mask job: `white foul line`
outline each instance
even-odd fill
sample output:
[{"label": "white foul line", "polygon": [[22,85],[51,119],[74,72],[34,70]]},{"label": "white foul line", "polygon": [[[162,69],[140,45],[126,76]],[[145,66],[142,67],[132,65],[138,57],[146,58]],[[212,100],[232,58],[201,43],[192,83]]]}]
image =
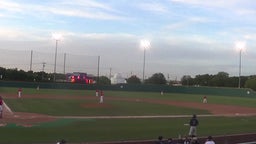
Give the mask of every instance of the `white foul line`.
[{"label": "white foul line", "polygon": [[3,102],[4,108],[6,108],[8,112],[11,112],[9,113],[13,114],[12,110],[4,103],[6,102]]}]

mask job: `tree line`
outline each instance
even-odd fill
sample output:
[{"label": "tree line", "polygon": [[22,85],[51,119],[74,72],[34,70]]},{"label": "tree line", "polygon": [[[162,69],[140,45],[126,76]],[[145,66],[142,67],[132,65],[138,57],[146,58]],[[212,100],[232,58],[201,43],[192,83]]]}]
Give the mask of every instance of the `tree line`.
[{"label": "tree line", "polygon": [[[247,76],[235,77],[236,76],[230,77],[228,73],[224,72],[218,72],[218,73],[214,75],[206,74],[200,75],[196,75],[195,78],[193,78],[189,75],[184,75],[181,79],[181,81],[172,81],[172,80],[167,82],[167,81],[162,73],[156,73],[147,79],[146,79],[144,83],[149,84],[164,84],[175,85],[192,86],[200,86],[219,87],[228,87],[250,88],[254,90],[256,90],[256,75]],[[127,83],[141,83],[140,79],[135,76],[131,76],[131,77],[127,79]]]},{"label": "tree line", "polygon": [[[135,75],[133,75],[126,79],[127,84],[150,84],[167,85],[165,84],[172,85],[176,85],[178,84],[188,86],[198,86],[221,87],[233,87],[250,88],[254,90],[256,90],[256,75],[247,76],[235,77],[236,76],[230,77],[228,73],[224,72],[220,72],[214,75],[210,74],[197,75],[193,78],[189,75],[184,75],[181,79],[180,81],[167,81],[165,77],[162,73],[156,73],[142,82],[140,78],[139,78]],[[5,69],[7,68],[0,67],[0,78],[1,80],[18,81],[23,81],[34,82],[32,81],[41,82],[53,82],[54,73],[48,73],[41,71],[42,72],[37,72],[20,70],[16,68],[12,69]],[[99,78],[95,77],[93,78],[97,83],[106,85],[111,84],[111,80],[108,77],[104,76],[100,76]],[[56,76],[55,74],[56,79],[64,81],[66,80],[66,75],[57,73]]]},{"label": "tree line", "polygon": [[236,76],[230,77],[228,73],[224,72],[218,72],[218,73],[214,75],[206,74],[200,75],[196,75],[195,78],[190,77],[189,75],[185,76],[182,77],[181,81],[182,85],[195,86],[202,86],[219,87],[231,87],[246,88],[250,88],[254,90],[256,90],[256,75],[246,76],[234,77]]}]

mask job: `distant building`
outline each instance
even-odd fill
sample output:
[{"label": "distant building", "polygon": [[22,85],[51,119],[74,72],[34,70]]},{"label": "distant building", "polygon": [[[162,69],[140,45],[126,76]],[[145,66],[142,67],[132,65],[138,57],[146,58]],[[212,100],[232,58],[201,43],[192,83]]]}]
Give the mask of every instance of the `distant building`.
[{"label": "distant building", "polygon": [[116,73],[112,78],[111,76],[111,84],[125,84],[126,82],[125,77],[124,79],[120,73]]},{"label": "distant building", "polygon": [[93,76],[91,75],[86,74],[88,73],[74,72],[72,73],[68,73],[66,74],[66,78],[67,82],[75,83],[79,83],[92,84],[94,83]]}]

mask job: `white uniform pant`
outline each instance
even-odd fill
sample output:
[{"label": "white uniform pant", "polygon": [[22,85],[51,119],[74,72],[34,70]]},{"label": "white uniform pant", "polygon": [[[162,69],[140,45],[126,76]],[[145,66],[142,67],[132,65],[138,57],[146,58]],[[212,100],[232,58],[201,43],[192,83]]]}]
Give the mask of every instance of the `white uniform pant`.
[{"label": "white uniform pant", "polygon": [[19,99],[21,96],[22,91],[21,93],[19,90],[18,95]]},{"label": "white uniform pant", "polygon": [[100,103],[103,103],[103,96],[100,96]]}]

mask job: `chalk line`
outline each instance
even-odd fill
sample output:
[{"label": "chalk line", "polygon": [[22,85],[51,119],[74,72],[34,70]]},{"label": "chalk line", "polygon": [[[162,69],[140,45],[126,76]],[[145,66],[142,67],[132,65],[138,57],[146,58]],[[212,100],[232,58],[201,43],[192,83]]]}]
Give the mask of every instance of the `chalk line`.
[{"label": "chalk line", "polygon": [[4,108],[7,109],[8,112],[12,114],[13,114],[12,110],[7,106],[5,102],[3,102]]}]

